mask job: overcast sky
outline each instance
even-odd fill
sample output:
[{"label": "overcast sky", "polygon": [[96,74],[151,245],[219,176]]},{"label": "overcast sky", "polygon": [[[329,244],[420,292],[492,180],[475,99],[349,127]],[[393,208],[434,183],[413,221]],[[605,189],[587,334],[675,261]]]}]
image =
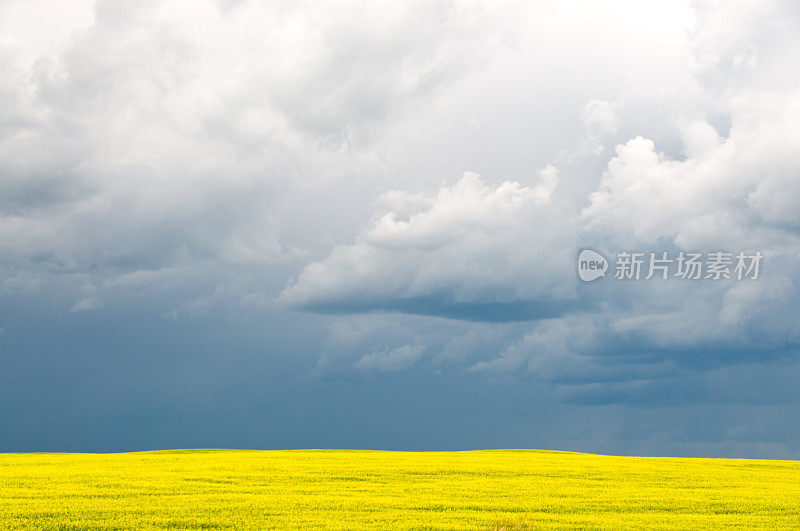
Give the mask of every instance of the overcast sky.
[{"label": "overcast sky", "polygon": [[[184,447],[450,449],[539,448],[621,454],[800,458],[800,11],[795,0],[714,2],[472,2],[46,1],[0,0],[0,451],[121,451]],[[616,280],[614,258],[619,251],[761,252],[765,256],[756,280]],[[576,258],[581,248],[597,249],[611,261],[607,276],[587,284],[578,280]]]}]

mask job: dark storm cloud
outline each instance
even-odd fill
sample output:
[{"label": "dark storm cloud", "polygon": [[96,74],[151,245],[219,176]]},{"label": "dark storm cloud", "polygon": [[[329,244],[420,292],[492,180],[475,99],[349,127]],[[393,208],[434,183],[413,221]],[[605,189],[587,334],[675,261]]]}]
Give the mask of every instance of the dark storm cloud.
[{"label": "dark storm cloud", "polygon": [[[797,457],[795,376],[800,333],[798,206],[800,103],[795,72],[800,20],[791,2],[645,4],[640,2],[531,4],[336,3],[319,6],[255,2],[4,2],[0,10],[0,448],[7,450],[126,450],[182,446],[435,448],[537,447],[617,453]],[[763,250],[764,272],[756,282],[579,283],[575,271],[576,252],[585,246],[604,250]]]}]

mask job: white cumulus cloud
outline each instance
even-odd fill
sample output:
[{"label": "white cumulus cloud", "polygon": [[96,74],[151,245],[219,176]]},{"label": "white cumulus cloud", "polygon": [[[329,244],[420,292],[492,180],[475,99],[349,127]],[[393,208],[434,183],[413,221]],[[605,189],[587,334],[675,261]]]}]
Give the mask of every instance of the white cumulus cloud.
[{"label": "white cumulus cloud", "polygon": [[497,304],[531,301],[554,303],[572,298],[574,289],[571,262],[573,252],[568,243],[575,240],[575,227],[552,199],[558,180],[556,168],[549,166],[539,172],[539,184],[527,186],[508,181],[496,186],[487,185],[475,173],[467,173],[454,185],[441,187],[433,197],[392,191],[379,202],[385,210],[351,245],[337,246],[326,259],[306,266],[296,282],[281,294],[281,301],[298,307],[327,308],[397,309],[414,313],[425,310],[414,301],[424,301],[435,313],[437,306]]}]

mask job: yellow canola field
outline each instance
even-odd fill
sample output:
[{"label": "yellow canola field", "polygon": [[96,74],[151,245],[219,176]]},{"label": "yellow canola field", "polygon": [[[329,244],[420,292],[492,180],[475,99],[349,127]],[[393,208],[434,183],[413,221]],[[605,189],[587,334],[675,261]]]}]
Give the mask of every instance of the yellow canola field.
[{"label": "yellow canola field", "polygon": [[462,529],[595,528],[657,528],[748,527],[777,528],[800,527],[800,462],[786,461],[618,457],[547,451],[403,452],[357,451],[256,451],[192,450],[117,454],[0,454],[0,528],[191,528]]}]

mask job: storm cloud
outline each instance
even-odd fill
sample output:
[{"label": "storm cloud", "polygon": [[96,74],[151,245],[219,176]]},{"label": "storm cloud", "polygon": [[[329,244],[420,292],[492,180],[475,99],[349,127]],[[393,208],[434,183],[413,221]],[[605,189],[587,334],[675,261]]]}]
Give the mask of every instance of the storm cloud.
[{"label": "storm cloud", "polygon": [[[800,76],[800,11],[793,2],[432,3],[148,2],[90,0],[78,2],[4,2],[0,8],[0,381],[0,450],[112,450],[194,446],[446,449],[511,446],[644,454],[798,456],[797,432],[784,421],[797,413],[800,335]],[[620,281],[610,277],[583,284],[576,274],[576,254],[587,247],[612,259],[618,251],[761,251],[765,261],[758,280]]]}]

